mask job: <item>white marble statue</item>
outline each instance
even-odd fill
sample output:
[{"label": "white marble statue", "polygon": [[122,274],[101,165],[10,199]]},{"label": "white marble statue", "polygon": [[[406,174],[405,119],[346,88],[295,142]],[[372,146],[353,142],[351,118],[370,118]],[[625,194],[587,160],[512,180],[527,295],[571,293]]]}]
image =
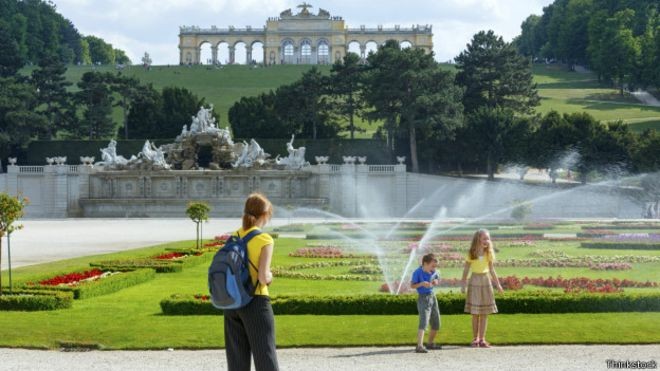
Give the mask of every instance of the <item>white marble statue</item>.
[{"label": "white marble statue", "polygon": [[276,157],[276,163],[279,165],[284,165],[286,169],[292,170],[296,170],[309,165],[309,163],[305,159],[305,147],[295,148],[292,146],[296,135],[292,135],[291,141],[287,143],[287,147],[288,157],[284,158]]},{"label": "white marble statue", "polygon": [[108,147],[104,148],[100,150],[101,154],[102,161],[95,165],[101,165],[107,167],[125,166],[129,161],[129,160],[122,156],[117,154],[116,149],[117,143],[114,139],[109,142]]},{"label": "white marble statue", "polygon": [[153,143],[148,140],[146,140],[141,152],[138,154],[137,158],[141,160],[143,165],[147,165],[152,167],[156,169],[170,169],[170,165],[166,162],[164,152],[162,147],[156,147]]},{"label": "white marble statue", "polygon": [[260,145],[253,139],[251,139],[250,143],[243,141],[242,146],[241,153],[237,161],[231,165],[235,168],[241,167],[248,168],[252,167],[255,165],[263,165],[267,159],[270,155],[266,153]]}]

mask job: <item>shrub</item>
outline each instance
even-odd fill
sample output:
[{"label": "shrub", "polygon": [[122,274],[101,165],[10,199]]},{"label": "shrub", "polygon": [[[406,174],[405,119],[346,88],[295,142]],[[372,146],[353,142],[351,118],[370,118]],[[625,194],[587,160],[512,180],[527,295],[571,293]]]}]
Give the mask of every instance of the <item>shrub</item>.
[{"label": "shrub", "polygon": [[90,263],[90,266],[99,268],[104,270],[121,271],[129,271],[148,268],[154,270],[158,273],[172,273],[181,272],[184,267],[188,267],[195,266],[208,261],[212,258],[212,253],[216,250],[181,249],[179,250],[175,249],[167,253],[158,255],[150,258],[145,258],[118,260],[104,261]]},{"label": "shrub", "polygon": [[[619,293],[606,295],[589,293],[560,293],[545,291],[519,291],[495,294],[499,312],[508,314],[521,313],[560,313],[660,311],[660,293],[639,293],[635,294]],[[271,298],[274,313],[279,315],[417,315],[416,295],[381,295],[331,296],[281,296]],[[172,297],[162,300],[160,304],[164,315],[215,315],[223,313],[213,308],[206,295],[173,295]],[[457,293],[442,293],[437,295],[440,309],[443,314],[463,314],[465,295]]]},{"label": "shrub", "polygon": [[46,290],[28,290],[20,289],[14,291],[10,294],[6,292],[0,296],[0,310],[11,311],[33,311],[54,310],[71,308],[73,300],[73,294],[70,292],[65,292]]},{"label": "shrub", "polygon": [[594,241],[590,242],[581,242],[580,245],[582,248],[603,249],[620,249],[643,250],[660,250],[660,243],[656,242],[620,242],[598,241]]},{"label": "shrub", "polygon": [[125,288],[139,284],[150,280],[155,277],[155,271],[152,269],[142,269],[133,271],[127,271],[112,275],[99,280],[83,282],[74,286],[66,286],[60,285],[56,286],[52,286],[30,283],[26,283],[24,287],[26,291],[38,290],[39,291],[55,291],[68,292],[72,293],[74,299],[85,299],[115,292]]}]

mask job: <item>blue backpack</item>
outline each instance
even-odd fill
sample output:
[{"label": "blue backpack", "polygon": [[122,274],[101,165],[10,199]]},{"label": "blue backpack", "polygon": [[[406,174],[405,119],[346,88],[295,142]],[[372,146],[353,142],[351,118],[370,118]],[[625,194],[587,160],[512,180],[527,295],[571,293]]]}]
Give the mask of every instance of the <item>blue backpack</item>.
[{"label": "blue backpack", "polygon": [[213,306],[219,309],[236,309],[244,307],[250,303],[256,290],[255,286],[252,282],[249,272],[249,263],[256,270],[258,269],[249,261],[247,247],[249,241],[263,232],[258,230],[254,230],[242,238],[238,236],[232,236],[227,240],[225,244],[215,255],[208,271],[208,282],[211,302]]}]

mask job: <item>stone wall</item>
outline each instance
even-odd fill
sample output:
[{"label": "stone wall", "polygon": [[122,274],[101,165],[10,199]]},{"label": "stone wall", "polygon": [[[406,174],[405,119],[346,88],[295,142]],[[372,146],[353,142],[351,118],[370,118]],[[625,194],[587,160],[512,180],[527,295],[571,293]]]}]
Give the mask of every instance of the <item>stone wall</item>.
[{"label": "stone wall", "polygon": [[23,195],[31,199],[26,211],[27,218],[102,217],[182,217],[189,201],[208,201],[213,209],[213,216],[236,217],[241,216],[244,199],[250,192],[259,191],[265,193],[274,203],[279,216],[286,216],[288,211],[298,208],[317,209],[316,217],[327,211],[347,217],[391,217],[432,218],[438,215],[453,217],[504,219],[509,217],[511,208],[517,200],[535,200],[532,209],[532,218],[637,218],[641,216],[642,205],[635,201],[640,190],[597,185],[575,186],[530,185],[512,181],[499,181],[495,182],[407,173],[405,165],[321,164],[307,167],[299,171],[282,170],[170,171],[106,171],[87,165],[9,166],[6,173],[0,174],[0,191]]}]

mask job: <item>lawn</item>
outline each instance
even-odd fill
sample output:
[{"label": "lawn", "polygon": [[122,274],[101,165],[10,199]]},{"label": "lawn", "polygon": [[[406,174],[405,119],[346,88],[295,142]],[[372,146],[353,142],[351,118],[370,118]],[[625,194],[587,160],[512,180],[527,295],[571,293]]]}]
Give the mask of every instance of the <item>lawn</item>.
[{"label": "lawn", "polygon": [[[0,312],[0,347],[58,348],[61,343],[109,349],[217,348],[223,346],[222,316],[166,316],[161,313],[160,301],[175,293],[184,294],[206,293],[206,271],[209,265],[205,263],[187,268],[178,273],[158,274],[154,280],[107,295],[74,301],[73,308],[48,312]],[[489,323],[489,340],[496,344],[610,344],[660,343],[660,312],[633,313],[615,313],[529,314],[497,314]],[[342,316],[278,315],[276,319],[278,347],[309,346],[408,345],[414,343],[417,315],[350,315]],[[57,274],[88,268],[89,262],[121,258],[146,257],[174,248],[191,247],[193,242],[184,241],[99,256],[91,256],[20,268],[14,270],[14,281],[18,283],[37,280]],[[295,279],[276,277],[271,289],[271,295],[345,295],[362,294],[385,295],[378,290],[383,281],[342,281]],[[544,268],[498,267],[500,277],[510,275],[535,277],[548,276],[630,279],[656,282],[660,281],[660,261],[633,264],[633,270],[617,271],[597,271],[586,268]],[[633,256],[660,257],[660,250],[604,250],[579,248],[579,241],[535,241],[533,246],[513,246],[509,241],[496,242],[499,249],[498,260],[533,258],[538,251],[555,251],[572,257],[585,256]],[[311,261],[329,261],[321,258],[303,258],[288,256],[299,248],[316,244],[330,244],[334,241],[314,241],[290,238],[276,239],[274,266],[284,267]],[[466,344],[471,338],[468,315],[444,315],[442,319],[441,341],[446,344]],[[310,270],[322,275],[347,273],[348,267],[330,267]],[[458,278],[461,274],[461,268],[446,268],[441,271],[443,278]],[[407,258],[397,247],[388,256],[399,255],[393,262],[400,265]],[[658,288],[629,289],[625,292],[657,292]],[[450,241],[451,246],[466,247],[467,241]],[[457,291],[457,288],[442,288],[440,292]],[[524,290],[538,290],[534,286],[526,285]],[[7,272],[3,272],[3,282],[7,282]],[[304,227],[309,232],[314,232],[314,228]]]}]

